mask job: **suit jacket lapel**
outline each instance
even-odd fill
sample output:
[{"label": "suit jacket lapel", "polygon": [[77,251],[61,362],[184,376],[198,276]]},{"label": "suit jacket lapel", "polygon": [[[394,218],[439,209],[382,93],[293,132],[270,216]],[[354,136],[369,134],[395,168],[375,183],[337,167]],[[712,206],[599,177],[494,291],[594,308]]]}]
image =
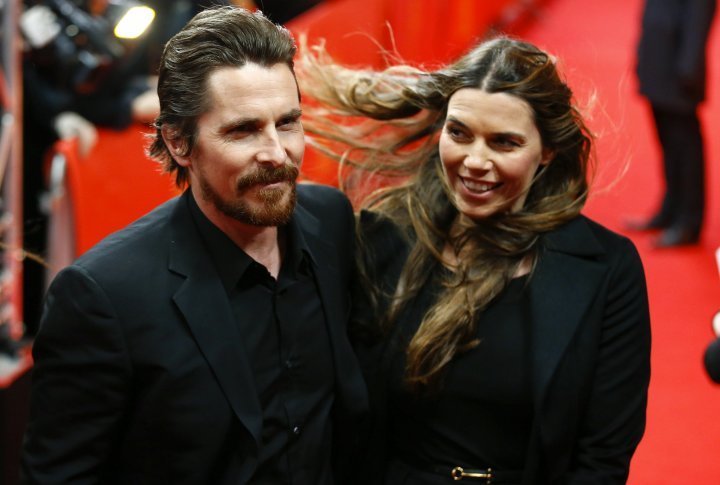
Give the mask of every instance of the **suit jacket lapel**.
[{"label": "suit jacket lapel", "polygon": [[543,249],[530,286],[530,305],[532,318],[533,378],[533,391],[537,413],[540,415],[550,382],[580,323],[584,317],[607,270],[607,266],[595,257],[604,252],[592,233],[584,218],[579,218],[544,237]]},{"label": "suit jacket lapel", "polygon": [[172,298],[186,321],[199,347],[236,415],[259,444],[262,426],[262,413],[254,383],[254,378],[242,344],[242,338],[232,313],[225,291],[195,226],[185,200],[190,195],[186,194],[180,199],[173,216],[169,269],[185,277],[185,281]]},{"label": "suit jacket lapel", "polygon": [[347,300],[349,289],[343,286],[344,282],[340,270],[341,265],[350,266],[352,261],[343,262],[338,258],[345,257],[351,259],[352,255],[341,256],[336,248],[321,237],[319,221],[310,213],[298,205],[295,213],[296,219],[311,253],[314,273],[323,308],[332,349],[335,368],[335,379],[338,390],[336,398],[339,398],[344,409],[354,413],[364,409],[366,398],[362,380],[357,373],[359,366],[347,336],[347,323],[349,307],[344,311],[339,307],[339,302]]}]

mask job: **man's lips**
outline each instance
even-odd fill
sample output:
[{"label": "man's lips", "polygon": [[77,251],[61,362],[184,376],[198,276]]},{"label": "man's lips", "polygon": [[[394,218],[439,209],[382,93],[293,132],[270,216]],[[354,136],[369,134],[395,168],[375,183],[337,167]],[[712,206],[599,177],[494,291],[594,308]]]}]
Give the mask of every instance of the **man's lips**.
[{"label": "man's lips", "polygon": [[279,168],[271,169],[262,169],[245,176],[238,181],[237,187],[240,191],[248,189],[251,187],[262,187],[277,186],[284,182],[292,185],[296,180],[300,171],[294,166],[287,165]]}]

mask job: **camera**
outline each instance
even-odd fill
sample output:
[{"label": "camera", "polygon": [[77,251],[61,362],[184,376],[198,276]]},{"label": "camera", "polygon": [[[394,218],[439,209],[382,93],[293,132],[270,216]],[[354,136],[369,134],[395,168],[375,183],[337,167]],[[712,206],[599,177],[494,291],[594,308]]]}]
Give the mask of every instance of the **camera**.
[{"label": "camera", "polygon": [[55,87],[77,93],[88,94],[96,91],[113,67],[123,60],[137,45],[136,40],[147,30],[155,15],[153,10],[132,0],[96,1],[47,0],[27,6],[20,18],[20,30],[25,41],[25,53],[46,79],[51,79]]}]

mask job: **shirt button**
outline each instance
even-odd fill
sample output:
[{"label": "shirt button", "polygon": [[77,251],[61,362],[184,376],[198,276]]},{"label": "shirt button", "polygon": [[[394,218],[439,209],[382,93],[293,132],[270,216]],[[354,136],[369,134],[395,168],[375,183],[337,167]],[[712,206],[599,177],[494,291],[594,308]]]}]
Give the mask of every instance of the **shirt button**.
[{"label": "shirt button", "polygon": [[298,435],[300,435],[301,431],[300,427],[298,426],[294,426],[292,430],[293,434],[297,436]]}]

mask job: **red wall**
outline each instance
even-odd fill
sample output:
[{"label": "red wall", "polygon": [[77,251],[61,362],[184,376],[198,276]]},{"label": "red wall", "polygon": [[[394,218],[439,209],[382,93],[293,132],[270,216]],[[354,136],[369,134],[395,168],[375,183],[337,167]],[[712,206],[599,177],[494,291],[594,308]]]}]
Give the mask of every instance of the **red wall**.
[{"label": "red wall", "polygon": [[529,2],[520,0],[326,0],[326,2],[290,22],[288,26],[295,34],[306,33],[312,42],[322,38],[326,39],[328,51],[339,61],[347,64],[380,67],[384,65],[380,47],[398,54],[403,60],[412,63],[436,63],[448,61],[461,53],[475,40],[484,36],[490,27],[500,22],[510,6]]}]

